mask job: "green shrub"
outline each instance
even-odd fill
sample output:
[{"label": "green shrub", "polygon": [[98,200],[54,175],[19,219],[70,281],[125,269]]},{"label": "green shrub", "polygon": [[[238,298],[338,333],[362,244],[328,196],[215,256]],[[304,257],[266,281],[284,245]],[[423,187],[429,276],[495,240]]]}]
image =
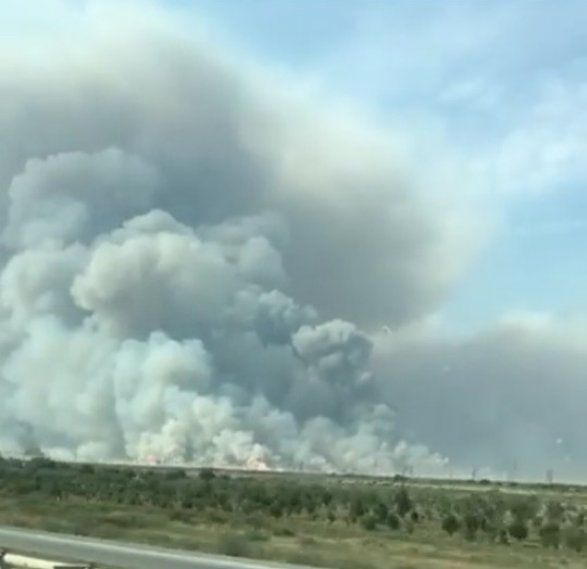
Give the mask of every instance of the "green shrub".
[{"label": "green shrub", "polygon": [[246,540],[250,542],[265,542],[270,540],[271,536],[264,532],[256,530],[249,530],[245,535]]},{"label": "green shrub", "polygon": [[525,540],[528,536],[528,532],[529,533],[527,524],[521,519],[514,519],[508,528],[509,535],[510,535],[515,539],[519,541]]},{"label": "green shrub", "polygon": [[361,518],[361,524],[364,529],[368,531],[372,531],[376,529],[377,527],[377,519],[374,515],[370,514],[367,514]]},{"label": "green shrub", "polygon": [[355,522],[364,515],[365,509],[362,501],[360,496],[354,496],[350,503],[349,516],[351,521]]},{"label": "green shrub", "polygon": [[539,535],[542,545],[546,547],[558,548],[560,544],[560,525],[556,522],[551,520],[547,520],[541,527],[539,531]]},{"label": "green shrub", "polygon": [[229,522],[229,518],[225,512],[216,510],[208,510],[206,514],[206,519],[209,523],[218,524],[225,524]]},{"label": "green shrub", "polygon": [[389,528],[393,530],[397,530],[399,529],[401,525],[401,521],[399,517],[396,513],[392,512],[391,511],[388,515],[386,522]]},{"label": "green shrub", "polygon": [[408,492],[406,488],[402,486],[398,491],[395,496],[395,503],[398,514],[402,517],[412,510],[413,504]]},{"label": "green shrub", "polygon": [[564,514],[564,508],[562,504],[558,501],[552,500],[547,505],[547,510],[546,517],[550,520],[554,522],[559,522],[559,524],[562,519]]},{"label": "green shrub", "polygon": [[187,474],[185,470],[181,469],[173,469],[166,472],[165,472],[164,476],[166,480],[170,481],[174,481],[183,479],[187,478]]},{"label": "green shrub", "polygon": [[467,540],[471,541],[475,540],[477,532],[480,528],[481,522],[478,513],[470,512],[465,515],[463,519],[463,523],[464,535]]},{"label": "green shrub", "polygon": [[254,513],[247,515],[244,520],[245,524],[257,530],[266,527],[267,523],[266,518],[262,514],[258,512],[254,512]]},{"label": "green shrub", "polygon": [[175,521],[180,522],[187,524],[192,522],[192,513],[180,509],[176,509],[171,512],[169,517],[171,521]]},{"label": "green shrub", "polygon": [[95,472],[95,467],[89,464],[83,464],[79,466],[78,470],[80,474],[94,474]]},{"label": "green shrub", "polygon": [[382,502],[378,502],[375,506],[373,512],[377,519],[380,523],[384,523],[387,518],[389,512],[389,508],[386,504]]},{"label": "green shrub", "polygon": [[304,535],[299,537],[298,541],[299,545],[304,546],[312,546],[316,544],[316,540],[313,536]]},{"label": "green shrub", "polygon": [[526,522],[532,519],[537,515],[539,508],[539,504],[538,499],[534,496],[525,496],[527,497],[516,498],[511,505],[509,509],[515,519]]},{"label": "green shrub", "polygon": [[451,513],[444,517],[442,521],[442,529],[451,536],[459,530],[461,524],[459,519],[455,515]]},{"label": "green shrub", "polygon": [[227,533],[220,536],[218,543],[218,551],[222,554],[235,557],[253,557],[252,547],[245,537],[239,534],[233,533]]},{"label": "green shrub", "polygon": [[503,528],[501,528],[498,533],[498,542],[502,545],[509,545],[510,542],[509,537],[507,531]]},{"label": "green shrub", "polygon": [[276,500],[270,505],[269,510],[269,512],[273,517],[278,518],[282,517],[283,513],[283,508],[281,504],[278,500]]},{"label": "green shrub", "polygon": [[284,537],[294,537],[296,533],[292,530],[286,527],[276,527],[273,529],[273,533],[275,536]]},{"label": "green shrub", "polygon": [[587,543],[587,534],[583,528],[575,525],[564,528],[563,535],[564,542],[567,547],[581,553]]},{"label": "green shrub", "polygon": [[199,478],[202,480],[206,481],[210,481],[216,478],[216,476],[212,468],[202,468],[199,473]]}]

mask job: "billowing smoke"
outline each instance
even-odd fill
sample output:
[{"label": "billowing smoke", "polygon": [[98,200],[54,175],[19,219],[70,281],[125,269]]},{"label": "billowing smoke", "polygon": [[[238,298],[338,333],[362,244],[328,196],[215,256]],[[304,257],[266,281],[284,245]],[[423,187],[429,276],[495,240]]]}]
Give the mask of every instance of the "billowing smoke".
[{"label": "billowing smoke", "polygon": [[400,440],[394,430],[394,418],[371,372],[372,340],[363,330],[407,322],[437,308],[459,270],[463,252],[455,242],[449,214],[438,215],[439,199],[432,203],[399,167],[394,148],[384,133],[323,102],[289,94],[287,86],[163,25],[146,25],[117,26],[115,10],[108,13],[108,33],[99,14],[88,18],[75,46],[46,39],[39,53],[19,53],[19,45],[5,44],[0,61],[0,128],[4,136],[0,164],[2,230],[0,424],[2,450],[20,453],[36,447],[54,456],[84,459],[148,459],[206,464],[393,471],[415,462],[425,470],[442,469],[446,459]]},{"label": "billowing smoke", "polygon": [[473,246],[483,238],[474,217],[456,209],[472,192],[453,192],[460,178],[470,180],[465,166],[445,178],[427,161],[414,173],[394,137],[323,95],[310,93],[212,42],[189,37],[161,13],[117,6],[102,10],[103,1],[72,16],[62,2],[43,0],[66,23],[22,40],[0,39],[0,185],[0,451],[77,459],[146,460],[222,465],[400,472],[415,466],[417,473],[445,474],[489,466],[493,474],[540,477],[546,468],[574,479],[584,477],[587,464],[584,441],[587,355],[587,325],[551,316],[511,315],[486,328],[461,336],[435,325]]}]

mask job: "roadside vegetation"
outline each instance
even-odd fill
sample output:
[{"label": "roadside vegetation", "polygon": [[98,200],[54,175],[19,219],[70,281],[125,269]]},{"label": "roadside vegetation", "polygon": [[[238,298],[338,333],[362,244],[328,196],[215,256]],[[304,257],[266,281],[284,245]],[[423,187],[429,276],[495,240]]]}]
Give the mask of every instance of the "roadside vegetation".
[{"label": "roadside vegetation", "polygon": [[409,480],[402,477],[380,479],[288,474],[227,473],[210,470],[157,469],[57,463],[42,457],[26,461],[0,459],[0,523],[67,533],[141,542],[246,557],[255,557],[343,569],[483,567],[585,567],[587,563],[587,491],[579,487],[524,486],[490,483],[455,483]]}]

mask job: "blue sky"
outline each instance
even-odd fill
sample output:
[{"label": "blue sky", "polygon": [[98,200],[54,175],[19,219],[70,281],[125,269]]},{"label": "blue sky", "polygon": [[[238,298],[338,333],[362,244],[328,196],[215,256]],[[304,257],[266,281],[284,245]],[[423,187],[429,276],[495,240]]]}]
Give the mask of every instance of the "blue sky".
[{"label": "blue sky", "polygon": [[499,220],[488,242],[471,265],[446,308],[447,318],[458,325],[480,324],[510,310],[551,311],[566,313],[586,309],[587,183],[587,36],[584,32],[587,4],[580,1],[403,1],[383,2],[284,0],[176,0],[172,3],[188,26],[200,29],[204,19],[208,32],[258,60],[308,80],[320,89],[348,101],[377,122],[412,133],[417,147],[422,148],[426,159],[441,160],[447,151],[457,176],[462,168],[463,193],[476,196]]}]

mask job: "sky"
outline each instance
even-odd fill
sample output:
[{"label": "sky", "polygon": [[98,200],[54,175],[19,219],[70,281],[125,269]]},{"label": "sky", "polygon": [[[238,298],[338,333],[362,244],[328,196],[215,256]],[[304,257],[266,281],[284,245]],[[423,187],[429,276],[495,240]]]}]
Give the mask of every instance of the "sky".
[{"label": "sky", "polygon": [[587,74],[586,6],[581,0],[397,1],[174,0],[113,2],[105,0],[7,0],[0,8],[0,126],[4,137],[0,168],[0,452],[16,454],[37,450],[58,458],[179,462],[389,473],[412,467],[419,474],[469,473],[474,468],[485,476],[541,479],[552,468],[560,480],[587,480],[587,452],[583,443],[587,394],[587,192]]}]

